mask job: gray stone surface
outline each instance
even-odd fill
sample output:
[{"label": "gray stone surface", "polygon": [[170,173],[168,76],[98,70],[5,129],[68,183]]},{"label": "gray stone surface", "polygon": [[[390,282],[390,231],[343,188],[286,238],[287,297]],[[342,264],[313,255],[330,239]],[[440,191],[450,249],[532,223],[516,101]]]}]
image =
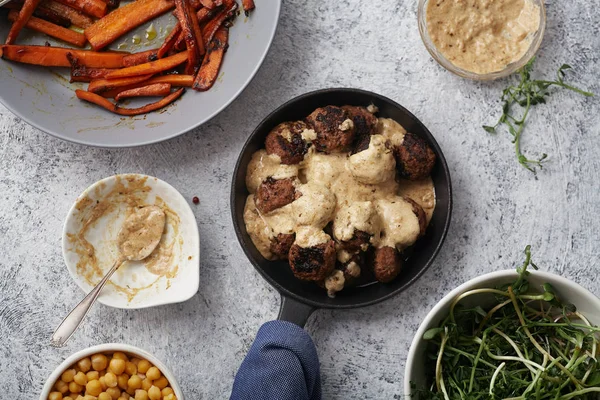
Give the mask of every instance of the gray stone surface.
[{"label": "gray stone surface", "polygon": [[[316,311],[307,326],[321,357],[324,399],[401,398],[404,361],[411,340],[424,314],[447,292],[464,281],[483,273],[513,267],[522,259],[521,250],[532,243],[536,262],[545,270],[560,273],[600,295],[598,275],[600,221],[596,214],[600,199],[600,101],[560,91],[532,114],[523,145],[533,154],[544,151],[551,155],[546,168],[536,177],[517,165],[508,134],[488,135],[479,126],[496,120],[499,108],[498,95],[507,82],[475,83],[450,75],[432,60],[419,39],[416,20],[416,1],[389,0],[377,2],[354,0],[329,2],[285,1],[280,26],[271,50],[256,78],[230,107],[205,126],[167,143],[137,149],[107,150],[83,147],[59,141],[27,125],[0,106],[0,356],[0,385],[3,399],[35,399],[49,373],[68,355],[87,346],[108,342],[124,342],[148,349],[172,367],[188,399],[226,399],[236,371],[261,323],[276,317],[279,295],[260,278],[243,254],[235,238],[229,214],[228,196],[232,168],[243,142],[256,124],[273,109],[292,97],[314,89],[337,86],[359,87],[386,95],[407,107],[429,127],[443,148],[452,172],[455,200],[453,220],[448,239],[432,268],[405,293],[380,305],[352,311]],[[188,199],[199,195],[201,204],[193,206],[201,233],[201,281],[199,294],[183,304],[127,311],[96,305],[85,324],[64,350],[47,346],[52,331],[82,294],[63,266],[60,244],[62,223],[75,196],[96,180],[119,172],[142,172],[171,182]],[[551,76],[564,61],[576,67],[568,79],[600,94],[600,22],[595,2],[583,0],[564,1],[548,0],[548,27],[536,67],[536,76]]]}]

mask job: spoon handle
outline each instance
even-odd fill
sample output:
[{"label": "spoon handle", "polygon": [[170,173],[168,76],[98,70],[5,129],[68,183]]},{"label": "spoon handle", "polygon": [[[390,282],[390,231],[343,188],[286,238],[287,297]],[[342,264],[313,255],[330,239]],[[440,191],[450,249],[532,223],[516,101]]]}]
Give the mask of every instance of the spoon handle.
[{"label": "spoon handle", "polygon": [[112,267],[103,278],[64,319],[54,332],[51,339],[51,345],[55,347],[62,347],[77,329],[97,299],[103,287],[113,274],[120,266],[123,262],[122,258],[117,259]]}]

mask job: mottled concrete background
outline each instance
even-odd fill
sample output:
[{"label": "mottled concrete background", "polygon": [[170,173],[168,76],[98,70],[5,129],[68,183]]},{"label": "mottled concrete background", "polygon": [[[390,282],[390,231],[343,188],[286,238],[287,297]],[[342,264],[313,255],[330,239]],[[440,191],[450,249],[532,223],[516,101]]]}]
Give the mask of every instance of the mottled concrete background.
[{"label": "mottled concrete background", "polygon": [[[279,295],[260,278],[243,254],[235,238],[228,208],[229,185],[234,162],[247,135],[264,116],[289,98],[314,89],[339,86],[358,87],[378,92],[403,104],[423,121],[438,139],[451,168],[455,199],[453,220],[448,239],[432,268],[409,290],[384,304],[354,311],[317,311],[307,325],[321,356],[324,395],[326,399],[402,398],[403,363],[411,340],[423,316],[447,291],[478,274],[513,267],[521,261],[524,245],[532,243],[535,261],[545,270],[560,273],[600,295],[598,275],[600,221],[597,210],[600,198],[600,101],[564,92],[555,93],[546,106],[538,107],[531,116],[524,144],[534,155],[544,150],[551,156],[546,169],[535,177],[517,164],[507,133],[491,136],[479,127],[496,120],[499,108],[498,96],[507,82],[475,83],[450,75],[432,60],[419,39],[416,18],[416,1],[289,1],[284,2],[280,26],[267,59],[253,82],[231,106],[207,125],[167,143],[137,149],[109,150],[89,148],[60,141],[34,129],[0,106],[0,247],[0,385],[3,399],[35,399],[49,373],[68,355],[87,346],[108,342],[124,342],[148,349],[172,367],[188,399],[226,399],[236,371],[260,324],[276,317]],[[201,233],[201,283],[198,295],[185,303],[129,312],[96,305],[82,328],[63,350],[48,347],[49,336],[62,318],[83,294],[69,277],[62,258],[60,245],[62,222],[75,196],[96,180],[120,172],[141,172],[167,180],[188,199],[198,195],[201,203],[193,206]],[[568,79],[600,94],[600,20],[596,2],[583,0],[561,1],[551,0],[547,3],[548,25],[535,73],[549,78],[564,61],[575,67]]]}]

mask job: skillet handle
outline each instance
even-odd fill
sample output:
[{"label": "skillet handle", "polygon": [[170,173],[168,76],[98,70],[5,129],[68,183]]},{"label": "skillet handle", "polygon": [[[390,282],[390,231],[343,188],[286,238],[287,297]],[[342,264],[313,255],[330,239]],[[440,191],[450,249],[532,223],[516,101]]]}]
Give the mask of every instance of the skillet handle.
[{"label": "skillet handle", "polygon": [[281,297],[281,304],[279,314],[277,319],[280,320],[291,322],[303,328],[305,325],[309,317],[315,310],[315,308],[311,306],[298,301],[282,294]]}]

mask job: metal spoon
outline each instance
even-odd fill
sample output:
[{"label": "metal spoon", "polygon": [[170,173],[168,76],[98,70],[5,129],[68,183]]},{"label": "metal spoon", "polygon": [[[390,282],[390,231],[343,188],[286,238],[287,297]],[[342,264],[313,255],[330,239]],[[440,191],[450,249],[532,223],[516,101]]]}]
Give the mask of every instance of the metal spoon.
[{"label": "metal spoon", "polygon": [[68,314],[55,331],[51,339],[51,346],[62,347],[72,335],[80,325],[99,295],[103,287],[117,269],[126,261],[141,261],[150,255],[157,246],[161,238],[164,228],[166,216],[163,210],[156,206],[147,206],[137,210],[126,219],[118,235],[118,245],[119,253],[117,259],[112,267],[103,278],[85,298]]}]

